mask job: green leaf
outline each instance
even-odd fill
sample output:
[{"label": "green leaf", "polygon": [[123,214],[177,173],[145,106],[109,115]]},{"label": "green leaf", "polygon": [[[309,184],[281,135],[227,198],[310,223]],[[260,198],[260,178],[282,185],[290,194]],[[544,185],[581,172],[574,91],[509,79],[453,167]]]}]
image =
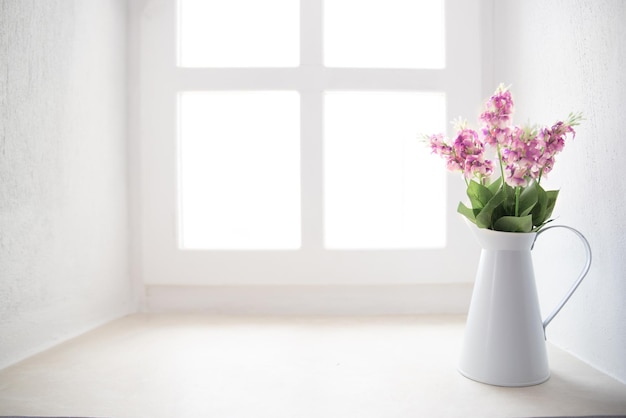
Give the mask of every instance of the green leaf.
[{"label": "green leaf", "polygon": [[553,190],[551,191],[546,191],[547,198],[546,211],[546,219],[550,218],[552,214],[552,212],[555,206],[559,191],[557,190]]},{"label": "green leaf", "polygon": [[504,216],[496,220],[494,224],[494,230],[508,232],[531,232],[533,227],[532,222],[532,215],[528,215],[522,217],[508,216]]},{"label": "green leaf", "polygon": [[494,223],[500,218],[505,216],[509,216],[509,215],[506,211],[503,204],[495,208],[492,215],[492,220]]},{"label": "green leaf", "polygon": [[538,226],[542,225],[548,217],[546,214],[548,199],[546,192],[539,184],[536,184],[537,196],[537,203],[534,207],[532,211],[533,225]]},{"label": "green leaf", "polygon": [[472,180],[469,184],[467,190],[467,194],[472,204],[473,209],[482,209],[493,196],[493,193],[486,187],[477,182]]},{"label": "green leaf", "polygon": [[519,199],[519,203],[518,208],[520,217],[523,217],[529,215],[538,201],[538,194],[536,186],[536,183],[533,182],[532,184],[522,190]]},{"label": "green leaf", "polygon": [[476,224],[475,212],[479,211],[475,210],[469,208],[461,202],[460,201],[456,211],[464,216],[473,223]]},{"label": "green leaf", "polygon": [[544,222],[540,225],[536,226],[533,228],[533,232],[537,232],[541,230],[541,228],[542,228],[546,225],[553,221],[554,221],[554,219],[550,219]]},{"label": "green leaf", "polygon": [[511,186],[510,187],[507,183],[503,183],[502,190],[504,194],[503,204],[504,202],[503,208],[506,214],[513,216],[515,215],[515,188]]},{"label": "green leaf", "polygon": [[502,179],[501,177],[499,178],[487,186],[487,187],[492,194],[494,195],[499,191],[502,184]]},{"label": "green leaf", "polygon": [[493,196],[476,216],[476,225],[482,228],[489,228],[492,224],[492,218],[494,211],[504,202],[505,192],[501,190]]}]

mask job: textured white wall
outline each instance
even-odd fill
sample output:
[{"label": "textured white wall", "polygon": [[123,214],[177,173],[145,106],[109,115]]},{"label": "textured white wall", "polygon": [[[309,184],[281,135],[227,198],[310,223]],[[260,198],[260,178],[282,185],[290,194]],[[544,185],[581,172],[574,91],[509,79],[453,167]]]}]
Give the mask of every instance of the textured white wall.
[{"label": "textured white wall", "polygon": [[133,310],[129,275],[126,167],[125,65],[126,2],[120,0],[1,0],[0,5],[0,368],[109,320]]},{"label": "textured white wall", "polygon": [[[494,2],[495,32],[494,52],[496,82],[510,83],[516,100],[516,121],[550,123],[567,116],[569,111],[582,111],[587,119],[579,129],[576,139],[568,145],[558,159],[548,184],[561,190],[555,213],[558,223],[570,225],[581,230],[589,239],[594,255],[591,272],[572,299],[547,330],[548,339],[609,374],[626,383],[626,228],[626,184],[623,173],[624,113],[626,106],[626,2],[619,0],[562,0],[558,1],[530,0],[521,1],[499,0]],[[574,236],[559,232],[550,237],[548,231],[534,251],[536,273],[544,312],[552,308],[582,265],[582,251]]]}]

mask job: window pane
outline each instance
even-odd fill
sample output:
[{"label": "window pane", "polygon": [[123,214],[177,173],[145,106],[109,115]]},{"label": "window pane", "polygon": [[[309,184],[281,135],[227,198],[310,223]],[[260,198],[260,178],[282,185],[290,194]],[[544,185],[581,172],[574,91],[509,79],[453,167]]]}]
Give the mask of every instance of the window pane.
[{"label": "window pane", "polygon": [[179,65],[183,67],[296,67],[299,63],[299,0],[179,0]]},{"label": "window pane", "polygon": [[324,62],[327,67],[402,68],[445,68],[444,0],[325,0],[324,5]]},{"label": "window pane", "polygon": [[324,167],[325,243],[327,248],[344,249],[379,249],[441,247],[445,245],[445,172],[437,158],[433,158],[428,147],[417,138],[419,133],[444,132],[446,127],[445,95],[440,93],[378,92],[328,92],[325,97],[324,124]]},{"label": "window pane", "polygon": [[187,92],[179,95],[180,202],[181,247],[187,249],[294,249],[300,247],[300,150],[299,95],[295,92]]}]

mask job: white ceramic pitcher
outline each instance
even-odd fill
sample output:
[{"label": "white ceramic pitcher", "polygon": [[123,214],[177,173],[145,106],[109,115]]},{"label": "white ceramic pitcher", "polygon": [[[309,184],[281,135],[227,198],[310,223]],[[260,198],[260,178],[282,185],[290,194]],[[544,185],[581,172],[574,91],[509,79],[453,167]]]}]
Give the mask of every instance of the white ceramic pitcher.
[{"label": "white ceramic pitcher", "polygon": [[[545,328],[569,299],[589,270],[591,263],[591,250],[587,240],[580,232],[570,227],[559,225],[544,228],[537,233],[511,233],[478,228],[470,224],[482,250],[467,321],[458,371],[468,378],[484,383],[501,386],[529,386],[545,382],[550,375],[545,342]],[[543,233],[553,228],[565,228],[576,234],[583,242],[586,253],[586,264],[579,276],[560,303],[544,321],[541,317],[535,282],[531,253],[535,240]]]}]

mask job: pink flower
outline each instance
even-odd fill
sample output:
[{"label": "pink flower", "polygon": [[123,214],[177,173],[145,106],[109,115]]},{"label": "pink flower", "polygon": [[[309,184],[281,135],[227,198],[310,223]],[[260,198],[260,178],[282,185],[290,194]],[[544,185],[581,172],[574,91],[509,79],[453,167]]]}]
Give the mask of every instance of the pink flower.
[{"label": "pink flower", "polygon": [[453,146],[457,155],[464,159],[469,155],[475,155],[482,154],[484,150],[484,145],[480,141],[477,132],[473,130],[466,128],[461,128],[458,132]]},{"label": "pink flower", "polygon": [[443,134],[435,134],[428,137],[429,142],[431,146],[432,152],[440,156],[445,155],[449,155],[451,151],[450,147],[445,144],[445,139]]},{"label": "pink flower", "polygon": [[510,133],[509,128],[511,124],[514,105],[511,94],[503,85],[500,85],[494,94],[490,97],[485,106],[485,112],[482,113],[479,118],[485,125],[482,131],[485,138],[485,143],[492,145],[501,144]]},{"label": "pink flower", "polygon": [[485,160],[484,155],[484,145],[480,140],[478,132],[461,126],[454,141],[450,146],[442,134],[430,135],[429,140],[432,152],[443,157],[446,162],[447,169],[451,171],[461,171],[467,179],[476,176],[480,178],[484,178],[490,176],[493,171],[493,163],[489,160]]},{"label": "pink flower", "polygon": [[485,160],[483,154],[478,155],[469,155],[465,161],[465,174],[466,178],[471,178],[472,176],[476,176],[480,178],[486,178],[490,176],[493,172],[493,162],[489,160]]},{"label": "pink flower", "polygon": [[574,126],[578,125],[582,118],[581,114],[570,114],[565,122],[559,121],[549,128],[524,128],[512,125],[512,119],[514,104],[510,91],[501,84],[491,97],[485,102],[485,109],[479,118],[483,125],[479,133],[467,127],[465,122],[458,122],[456,136],[452,142],[447,141],[442,133],[428,137],[432,152],[440,156],[445,160],[447,168],[452,171],[461,171],[466,179],[476,177],[483,182],[494,173],[494,162],[485,158],[485,149],[487,145],[495,147],[499,158],[497,162],[506,183],[514,187],[526,187],[533,181],[538,181],[553,169],[556,154],[563,150],[568,135],[575,136]]},{"label": "pink flower", "polygon": [[526,167],[520,165],[512,164],[505,167],[505,180],[507,184],[513,187],[526,187],[529,181],[528,180],[527,171]]},{"label": "pink flower", "polygon": [[512,128],[512,132],[507,141],[502,144],[502,160],[505,166],[505,181],[510,185],[514,187],[521,186],[525,187],[531,180],[536,180],[542,173],[542,165],[545,147],[543,139],[532,130],[524,129],[516,126]]}]

